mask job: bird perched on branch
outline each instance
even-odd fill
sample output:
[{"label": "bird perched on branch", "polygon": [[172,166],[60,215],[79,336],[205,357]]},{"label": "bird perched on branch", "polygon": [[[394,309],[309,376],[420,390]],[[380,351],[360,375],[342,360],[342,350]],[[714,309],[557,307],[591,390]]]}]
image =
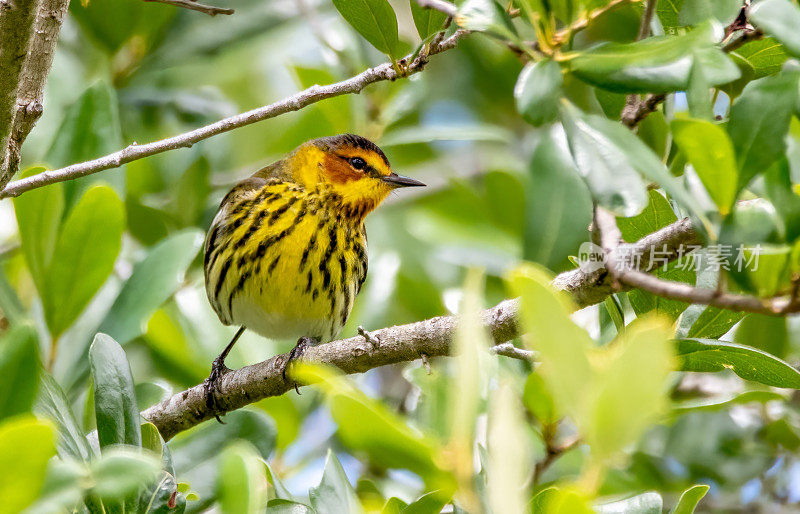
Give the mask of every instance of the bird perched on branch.
[{"label": "bird perched on branch", "polygon": [[204,265],[207,296],[222,323],[241,327],[213,363],[210,375],[205,384],[208,407],[216,411],[215,394],[222,376],[228,371],[224,360],[244,330],[248,329],[270,339],[298,339],[284,366],[284,375],[289,362],[300,355],[308,345],[332,340],[345,324],[367,274],[367,241],[364,220],[396,187],[425,186],[422,182],[392,172],[389,162],[379,147],[362,136],[346,134],[312,140],[301,145],[284,159],[262,169],[235,185],[224,198],[212,223],[206,240]]}]

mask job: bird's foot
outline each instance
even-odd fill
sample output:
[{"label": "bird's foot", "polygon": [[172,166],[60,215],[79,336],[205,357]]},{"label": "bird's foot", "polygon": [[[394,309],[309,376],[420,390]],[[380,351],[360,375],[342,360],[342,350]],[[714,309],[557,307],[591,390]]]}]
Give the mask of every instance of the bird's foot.
[{"label": "bird's foot", "polygon": [[[288,357],[283,364],[282,371],[282,376],[285,382],[287,379],[287,372],[292,362],[301,358],[308,347],[313,346],[318,342],[310,337],[301,337],[289,353]],[[297,382],[293,382],[294,387],[298,395],[300,394]]]},{"label": "bird's foot", "polygon": [[224,363],[224,358],[218,356],[212,363],[211,372],[209,376],[204,382],[204,391],[207,408],[213,412],[216,419],[219,423],[224,424],[219,416],[216,395],[220,391],[221,380],[224,375],[231,371]]}]

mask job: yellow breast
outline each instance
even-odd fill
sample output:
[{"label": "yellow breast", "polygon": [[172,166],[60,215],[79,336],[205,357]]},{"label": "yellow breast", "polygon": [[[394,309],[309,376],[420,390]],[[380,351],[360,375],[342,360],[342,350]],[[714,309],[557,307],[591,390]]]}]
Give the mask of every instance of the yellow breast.
[{"label": "yellow breast", "polygon": [[345,323],[367,271],[366,237],[362,219],[353,219],[338,201],[336,195],[322,189],[309,190],[292,183],[270,180],[262,187],[239,195],[231,201],[223,203],[211,227],[206,247],[206,290],[212,305],[223,323],[243,326],[269,338],[284,339],[308,336],[323,341],[332,339]]}]

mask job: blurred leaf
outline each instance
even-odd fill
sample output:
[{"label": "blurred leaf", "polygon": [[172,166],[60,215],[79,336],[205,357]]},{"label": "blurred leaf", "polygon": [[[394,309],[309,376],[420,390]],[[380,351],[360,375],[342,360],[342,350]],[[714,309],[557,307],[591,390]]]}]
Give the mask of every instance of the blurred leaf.
[{"label": "blurred leaf", "polygon": [[85,2],[76,2],[71,4],[70,13],[78,22],[81,28],[109,54],[114,54],[122,47],[127,44],[129,48],[128,53],[132,53],[137,59],[141,59],[145,53],[155,47],[163,35],[168,24],[181,9],[148,3],[133,3],[120,0],[93,0]]},{"label": "blurred leaf", "polygon": [[734,148],[724,129],[718,125],[703,120],[682,119],[671,122],[672,131],[677,144],[687,157],[712,199],[718,207],[721,214],[726,216],[736,198],[738,175]]},{"label": "blurred leaf", "polygon": [[39,385],[41,366],[38,350],[38,340],[34,329],[27,325],[18,325],[6,332],[0,340],[0,422],[7,418],[28,412],[32,409]]},{"label": "blurred leaf", "polygon": [[142,334],[146,323],[158,307],[171,296],[183,280],[183,275],[202,244],[202,236],[197,229],[188,229],[174,234],[153,247],[144,259],[136,265],[133,272],[122,288],[108,315],[101,325],[99,331],[106,333],[113,338],[123,344]]},{"label": "blurred leaf", "polygon": [[534,126],[538,126],[555,120],[558,115],[561,86],[563,79],[560,66],[552,60],[543,60],[538,62],[527,64],[520,74],[514,90],[514,95],[518,111],[525,120]]},{"label": "blurred leaf", "polygon": [[173,475],[163,470],[160,479],[140,494],[139,501],[139,512],[143,514],[180,514],[185,511],[186,501],[184,496],[177,491],[177,484]]},{"label": "blurred leaf", "polygon": [[549,425],[558,421],[559,416],[553,398],[540,374],[536,372],[532,372],[528,376],[525,383],[523,394],[523,401],[526,407],[542,425]]},{"label": "blurred leaf", "polygon": [[507,12],[494,0],[466,0],[459,6],[457,14],[455,18],[456,24],[465,29],[473,31],[484,32],[499,38],[513,41],[518,39],[517,33]]},{"label": "blurred leaf", "polygon": [[554,487],[550,487],[541,491],[535,495],[531,502],[531,513],[564,514],[592,514],[596,512],[595,510],[590,508],[585,497],[576,491]]},{"label": "blurred leaf", "polygon": [[412,15],[415,26],[420,37],[423,40],[441,29],[447,16],[443,13],[437,10],[430,8],[422,8],[416,0],[409,0]]},{"label": "blurred leaf", "polygon": [[[123,145],[116,93],[110,85],[101,81],[87,88],[83,93],[67,110],[44,160],[51,167],[62,167],[103,156],[118,151]],[[85,177],[62,183],[67,206],[71,206],[81,194],[90,184],[100,181],[109,182],[122,197],[124,190],[124,174],[119,169]],[[113,5],[121,6],[123,2],[115,0],[104,0],[93,5]]]},{"label": "blurred leaf", "polygon": [[293,501],[294,497],[288,490],[274,472],[267,461],[264,461],[263,464],[265,468],[267,482],[274,492],[275,493],[269,495],[279,499]]},{"label": "blurred leaf", "polygon": [[739,324],[734,335],[734,342],[765,351],[779,358],[785,358],[789,349],[789,332],[786,319],[782,317],[770,316],[759,314],[748,314]]},{"label": "blurred leaf", "polygon": [[115,446],[106,448],[101,456],[90,463],[90,470],[94,483],[92,490],[100,499],[115,502],[134,493],[142,486],[156,479],[161,469],[160,461],[154,456],[137,448]]},{"label": "blurred leaf", "polygon": [[684,0],[666,0],[657,4],[656,11],[658,17],[666,33],[671,34],[677,31],[674,30],[682,25],[679,20],[679,15],[681,11]]},{"label": "blurred leaf", "polygon": [[670,512],[670,514],[692,514],[699,503],[708,492],[710,488],[708,485],[695,485],[685,490],[681,495],[677,504]]},{"label": "blurred leaf", "polygon": [[575,172],[574,165],[562,140],[561,144],[552,137],[556,132],[552,134],[544,134],[534,152],[529,169],[528,192],[525,196],[526,206],[524,240],[524,257],[555,270],[563,268],[569,255],[576,253],[577,248],[588,238],[588,227],[592,218],[591,199],[582,180]]},{"label": "blurred leaf", "polygon": [[797,5],[787,0],[763,0],[754,4],[748,13],[748,20],[756,27],[781,42],[789,52],[796,57],[800,57],[800,33],[797,29],[800,24],[800,10]]},{"label": "blurred leaf", "polygon": [[207,199],[211,192],[211,187],[209,182],[210,172],[210,166],[208,160],[204,157],[200,157],[189,166],[181,176],[175,187],[175,211],[176,215],[183,225],[191,225],[201,222]]},{"label": "blurred leaf", "polygon": [[329,369],[308,364],[303,364],[296,367],[292,374],[304,383],[319,383],[326,393],[333,419],[339,427],[338,435],[342,442],[351,450],[365,452],[372,461],[390,468],[405,468],[417,473],[424,479],[430,488],[438,488],[448,483],[449,476],[437,467],[434,458],[438,451],[433,440],[416,431],[409,428],[404,421],[379,402],[370,399],[358,390],[347,383],[346,379]]},{"label": "blurred leaf", "polygon": [[206,378],[208,362],[198,350],[197,345],[190,342],[178,321],[173,319],[165,309],[158,309],[147,323],[147,327],[143,339],[146,345],[152,352],[154,363],[158,368],[163,369],[163,375],[170,380],[187,387],[200,382]]},{"label": "blurred leaf", "polygon": [[573,158],[578,170],[585,181],[595,201],[618,215],[632,216],[640,212],[647,205],[647,195],[645,187],[635,168],[628,160],[623,149],[614,144],[603,131],[588,123],[588,117],[576,117],[577,111],[565,111],[561,114]]},{"label": "blurred leaf", "polygon": [[24,415],[0,422],[0,497],[6,512],[18,512],[34,502],[42,488],[49,459],[56,453],[55,431],[49,423]]},{"label": "blurred leaf", "polygon": [[482,141],[506,143],[513,137],[508,129],[500,126],[481,123],[469,124],[461,123],[457,125],[453,124],[429,125],[393,129],[382,136],[379,145],[383,148],[387,147],[420,143],[431,143],[437,141]]},{"label": "blurred leaf", "polygon": [[717,411],[729,408],[734,405],[743,405],[754,402],[765,403],[772,401],[784,401],[784,396],[776,392],[770,391],[746,391],[746,392],[721,400],[715,398],[711,400],[688,401],[675,404],[672,409],[673,414],[677,416],[693,411]]},{"label": "blurred leaf", "polygon": [[282,499],[273,499],[268,502],[267,507],[267,511],[271,514],[315,514],[314,510],[304,504]]},{"label": "blurred leaf", "polygon": [[101,449],[113,444],[124,444],[140,447],[142,442],[138,407],[136,401],[133,379],[125,353],[121,346],[109,336],[99,333],[95,338],[88,352],[91,365],[98,438]]},{"label": "blurred leaf", "polygon": [[84,496],[84,488],[82,482],[86,477],[86,468],[72,460],[51,459],[48,465],[43,486],[35,503],[27,509],[25,513],[48,514],[53,514],[73,511]]},{"label": "blurred leaf", "polygon": [[218,477],[219,505],[223,514],[255,513],[261,510],[267,499],[267,483],[264,467],[256,450],[245,442],[238,442],[224,449],[220,457],[220,472]]},{"label": "blurred leaf", "polygon": [[[444,507],[447,503],[447,499],[443,498],[439,491],[433,491],[423,495],[404,507],[399,512],[403,514],[422,514],[437,513],[441,512]],[[381,513],[385,512],[386,507],[385,506]]]},{"label": "blurred leaf", "polygon": [[106,186],[95,186],[85,192],[69,214],[62,227],[55,247],[54,256],[46,272],[45,291],[42,300],[50,332],[55,340],[76,319],[109,276],[120,250],[122,235],[124,228],[124,212],[122,203],[113,190]]},{"label": "blurred leaf", "polygon": [[525,512],[527,497],[525,490],[530,465],[529,442],[518,394],[512,388],[508,382],[501,383],[491,396],[488,415],[489,423],[487,438],[488,451],[487,478],[488,501],[493,512]]},{"label": "blurred leaf", "polygon": [[756,175],[764,171],[785,152],[784,138],[789,128],[789,122],[797,100],[798,80],[800,72],[787,72],[765,78],[749,83],[742,94],[732,106],[730,112],[730,119],[727,129],[736,152],[739,171],[738,190],[745,188]]},{"label": "blurred leaf", "polygon": [[381,52],[395,58],[400,56],[401,50],[399,45],[397,21],[393,8],[387,0],[333,0],[334,6],[350,25],[354,28],[371,44]]},{"label": "blurred leaf", "polygon": [[662,510],[663,501],[660,494],[656,492],[648,492],[626,499],[594,506],[594,511],[599,514],[661,514]]},{"label": "blurred leaf", "polygon": [[[36,189],[14,198],[13,203],[20,235],[21,245],[27,264],[40,295],[45,295],[45,276],[53,255],[64,208],[63,186],[60,182],[43,188]],[[30,168],[20,175],[22,179],[45,171],[43,167]]]},{"label": "blurred leaf", "polygon": [[791,181],[791,169],[787,159],[781,158],[765,173],[765,194],[775,208],[779,217],[783,223],[783,230],[784,240],[789,243],[793,243],[800,235],[800,196],[793,189],[793,185]]},{"label": "blurred leaf", "polygon": [[[292,399],[286,395],[266,398],[254,404],[268,414],[275,422],[277,426],[277,439],[276,444],[279,449],[285,449],[295,440],[300,431],[304,413],[300,411]],[[201,376],[201,380],[205,378]]]},{"label": "blurred leaf", "polygon": [[54,378],[49,373],[41,372],[41,384],[34,411],[38,415],[50,419],[55,425],[58,431],[58,439],[57,446],[59,456],[63,459],[71,457],[79,461],[88,461],[95,455],[88,442],[72,411],[70,404],[61,388]]},{"label": "blurred leaf", "polygon": [[312,506],[318,514],[332,514],[351,513],[355,514],[363,512],[354,490],[350,484],[338,459],[332,450],[328,449],[323,475],[319,486],[310,488],[309,495]]},{"label": "blurred leaf", "polygon": [[705,78],[710,85],[723,84],[739,78],[739,71],[735,64],[718,48],[714,46],[720,39],[712,25],[706,23],[683,35],[677,36],[659,36],[632,43],[607,43],[577,54],[570,61],[571,71],[586,82],[612,91],[634,93],[663,93],[687,89],[693,63],[701,63]]},{"label": "blurred leaf", "polygon": [[715,19],[720,21],[723,25],[727,25],[733,21],[741,8],[741,2],[738,0],[683,0],[679,16],[679,21],[681,25],[697,25],[709,19]]},{"label": "blurred leaf", "polygon": [[768,423],[761,429],[761,436],[768,442],[775,446],[781,447],[791,452],[796,452],[800,445],[800,435],[798,435],[795,428],[788,422],[786,418],[782,418]]},{"label": "blurred leaf", "polygon": [[705,339],[682,339],[677,341],[678,354],[682,371],[709,372],[717,372],[729,369],[744,379],[757,382],[775,387],[800,389],[800,373],[787,363],[763,351],[743,345],[721,341]]}]

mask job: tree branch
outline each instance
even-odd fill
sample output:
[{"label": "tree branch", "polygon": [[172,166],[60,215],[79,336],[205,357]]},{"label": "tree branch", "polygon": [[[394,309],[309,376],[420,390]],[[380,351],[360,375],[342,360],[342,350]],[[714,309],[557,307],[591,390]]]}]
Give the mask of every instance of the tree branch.
[{"label": "tree branch", "polygon": [[233,8],[224,8],[202,4],[194,0],[144,0],[142,1],[161,3],[196,11],[202,12],[211,16],[214,16],[218,14],[231,15],[235,12]]},{"label": "tree branch", "polygon": [[2,189],[18,170],[22,145],[43,111],[43,95],[46,82],[53,60],[63,20],[69,5],[69,0],[40,0],[34,24],[34,31],[20,77],[16,98],[16,112],[7,150],[7,171],[4,177],[0,175],[0,189]]},{"label": "tree branch", "polygon": [[399,74],[389,62],[369,69],[355,76],[340,82],[323,86],[316,85],[269,105],[233,116],[183,134],[142,145],[132,144],[122,150],[100,158],[72,165],[56,170],[43,172],[27,178],[11,182],[0,194],[0,198],[14,197],[28,190],[58,182],[70,180],[120,166],[129,162],[179,148],[188,148],[196,143],[225,132],[294,111],[325,99],[346,94],[358,93],[370,84],[386,80],[394,80],[412,75],[423,70],[428,61],[428,57],[454,48],[460,39],[470,32],[458,29],[454,34],[435,45],[431,44],[428,52],[417,56],[402,67]]},{"label": "tree branch", "polygon": [[428,8],[436,10],[448,15],[449,17],[454,18],[456,17],[458,10],[457,6],[451,3],[444,0],[416,0],[419,5],[424,8]]},{"label": "tree branch", "polygon": [[[457,323],[456,316],[443,316],[410,324],[386,328],[368,333],[369,339],[361,335],[308,348],[303,359],[333,366],[348,374],[359,373],[384,365],[412,361],[423,357],[449,356],[451,338]],[[294,387],[282,379],[282,367],[289,354],[283,354],[259,363],[230,372],[221,381],[218,402],[221,413],[237,409],[266,397],[284,394]],[[206,406],[203,384],[178,393],[145,411],[141,415],[157,426],[165,440],[212,417],[214,413]],[[579,308],[600,302],[615,291],[613,281],[605,269],[585,272],[579,268],[559,275],[552,281],[553,287],[569,292]],[[653,249],[661,251],[665,246],[673,250],[672,255],[678,255],[676,249],[682,245],[697,244],[698,239],[687,218],[647,236],[636,243],[623,245],[629,253],[640,256],[634,261],[643,269],[651,269],[650,254]],[[496,344],[504,343],[522,335],[517,320],[518,300],[506,300],[482,313],[482,318]],[[517,348],[503,346],[494,351],[501,355],[530,358],[531,354]]]},{"label": "tree branch", "polygon": [[8,162],[6,149],[11,136],[16,110],[18,86],[29,45],[33,34],[37,0],[0,0],[0,184],[4,184],[9,180],[8,171]]}]

